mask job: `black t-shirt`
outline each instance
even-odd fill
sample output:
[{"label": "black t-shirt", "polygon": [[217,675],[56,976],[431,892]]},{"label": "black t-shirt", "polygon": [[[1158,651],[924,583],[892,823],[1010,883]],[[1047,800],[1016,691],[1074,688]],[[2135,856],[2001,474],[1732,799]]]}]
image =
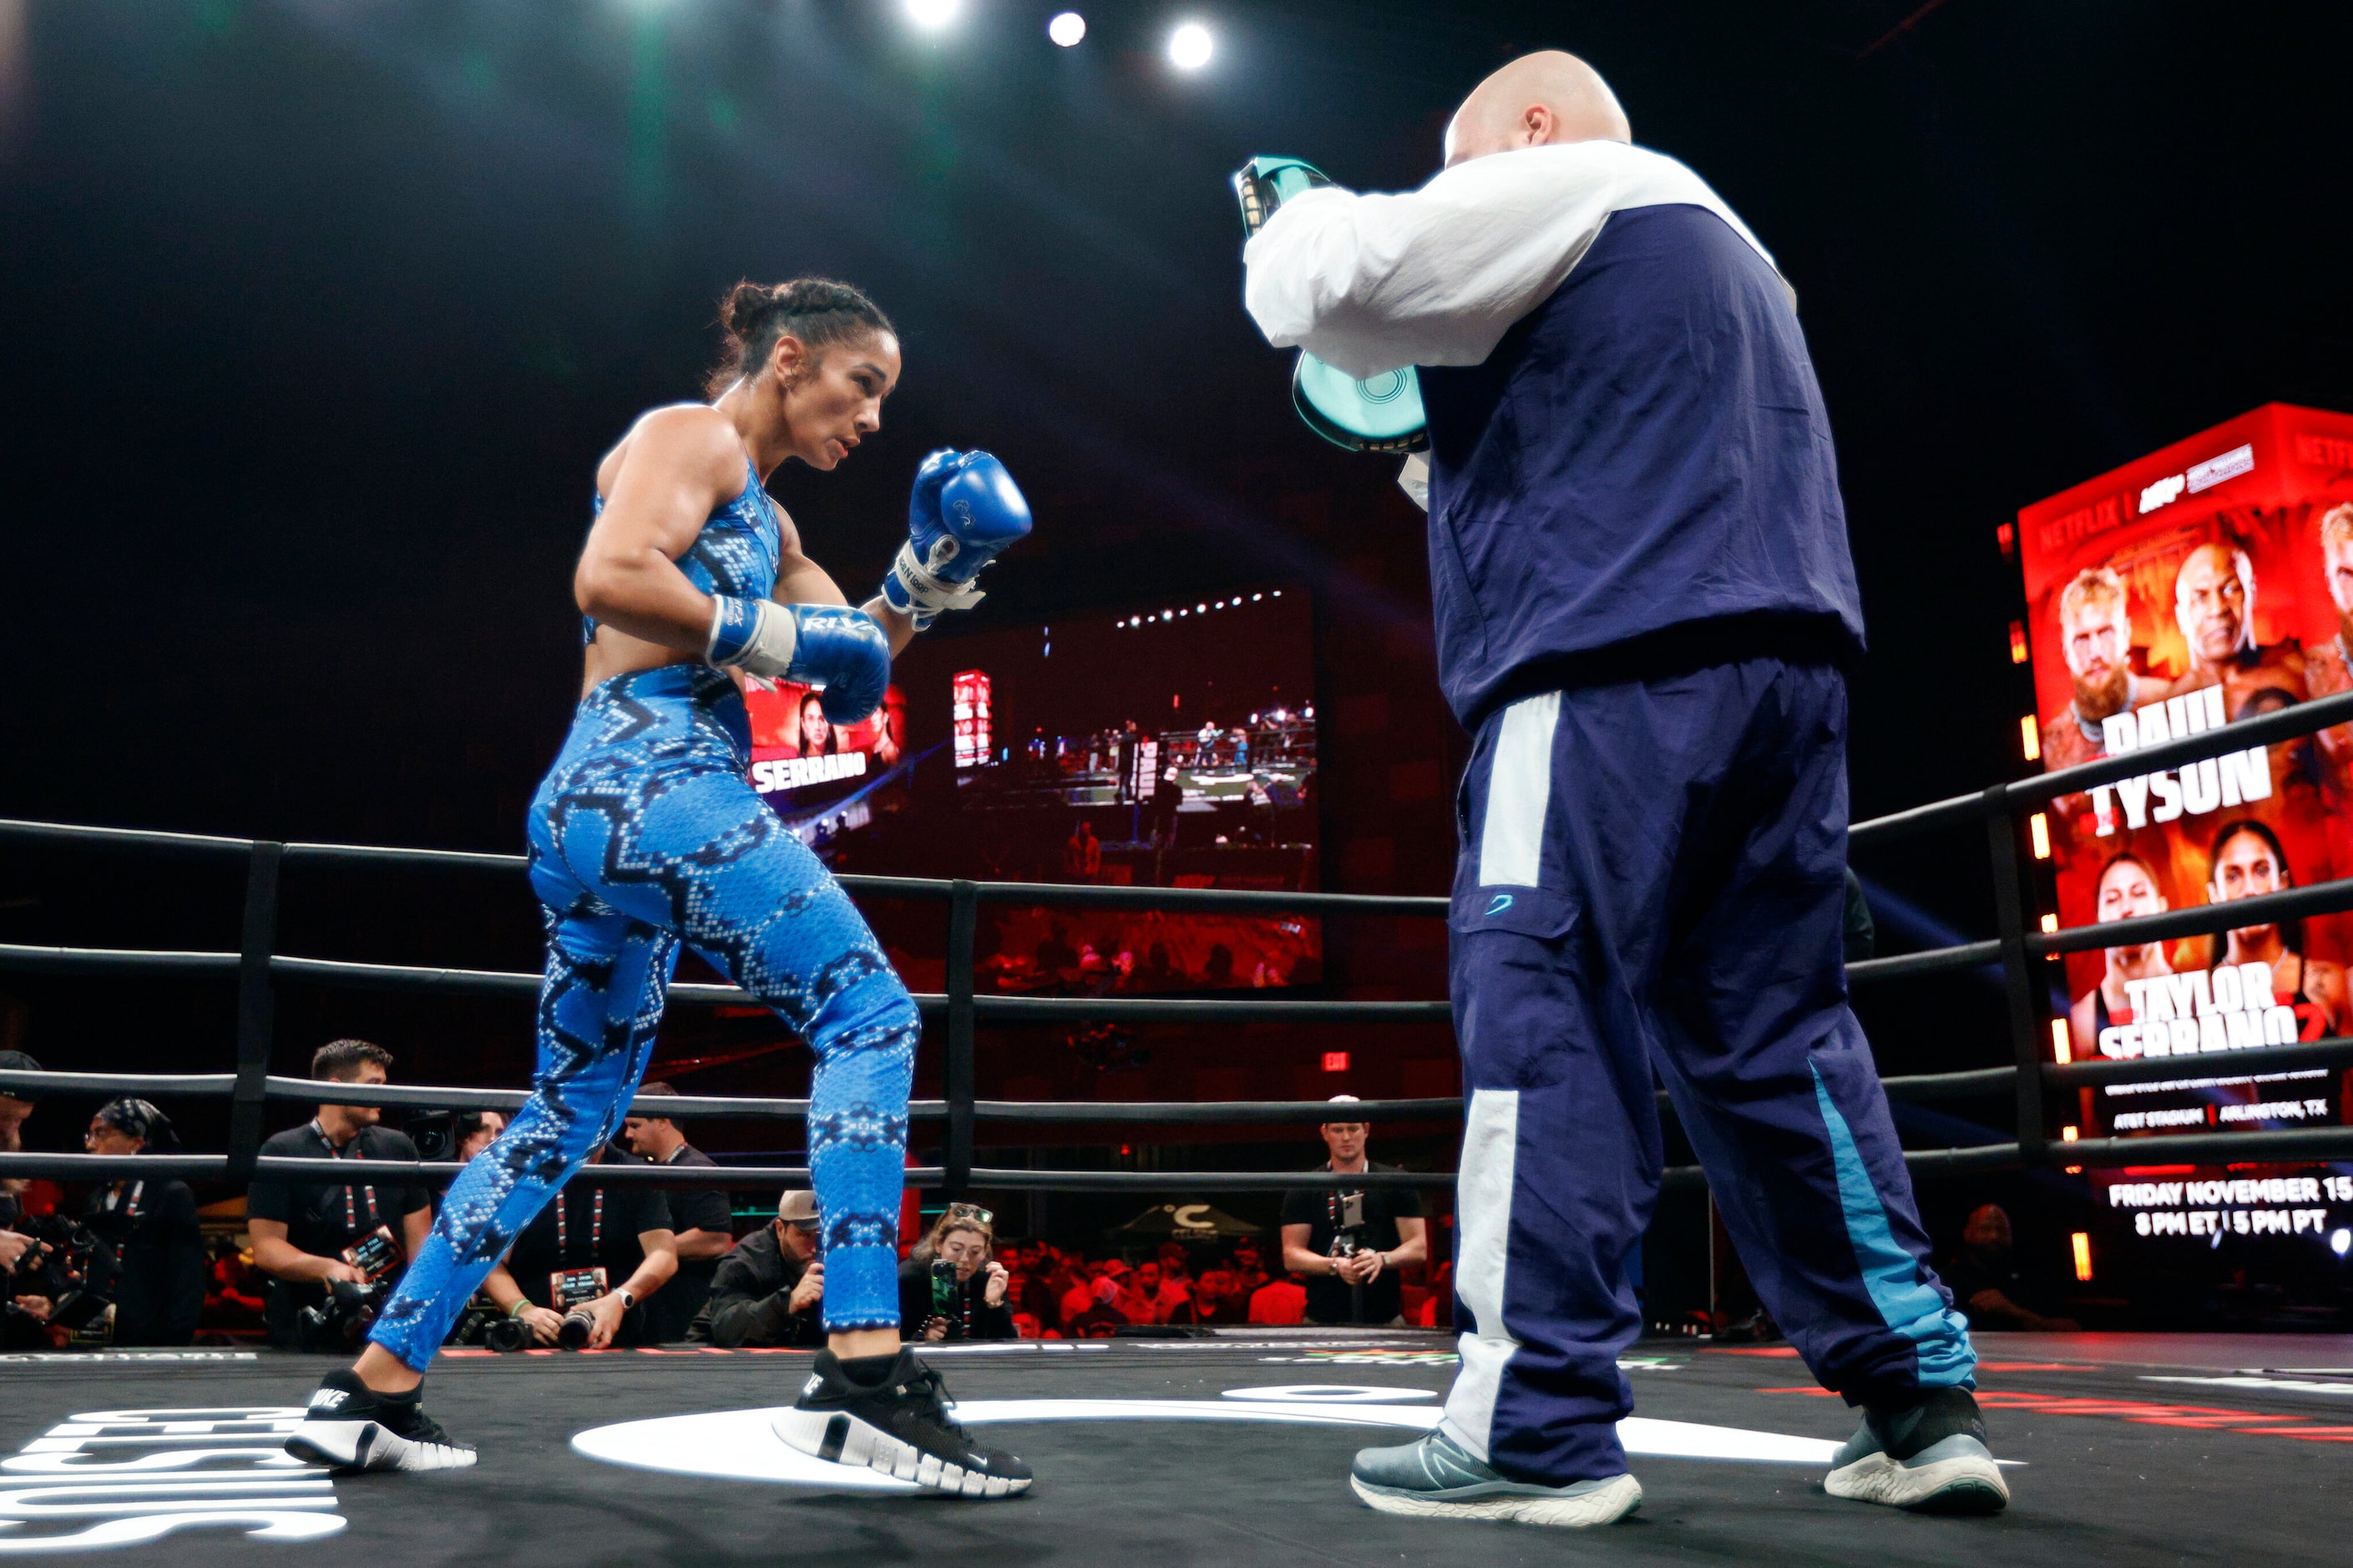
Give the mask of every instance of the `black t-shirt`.
[{"label": "black t-shirt", "polygon": [[[382,1226],[388,1229],[396,1244],[404,1245],[403,1217],[430,1205],[430,1194],[425,1187],[408,1185],[405,1177],[381,1184],[364,1179],[367,1162],[417,1161],[419,1152],[406,1134],[375,1124],[362,1129],[344,1148],[337,1151],[314,1121],[269,1137],[260,1147],[262,1155],[296,1158],[341,1158],[354,1165],[355,1184],[339,1185],[306,1179],[290,1182],[257,1178],[248,1188],[248,1218],[280,1221],[288,1226],[288,1240],[297,1250],[311,1256],[339,1258],[346,1247]],[[267,1319],[275,1342],[289,1342],[298,1310],[324,1301],[322,1286],[271,1279],[266,1288]]]},{"label": "black t-shirt", "polygon": [[[688,1339],[690,1326],[710,1295],[722,1257],[680,1259],[677,1273],[648,1305],[650,1337],[659,1344]],[[732,1235],[733,1205],[726,1192],[719,1189],[671,1189],[663,1193],[674,1233],[699,1229],[723,1237]],[[690,1145],[682,1145],[667,1163],[670,1165],[717,1168],[715,1160]]]},{"label": "black t-shirt", "polygon": [[[1988,1289],[1998,1291],[2013,1303],[2031,1311],[2039,1310],[2040,1303],[2029,1300],[2029,1289],[2008,1253],[1989,1259],[1974,1257],[1965,1248],[1957,1250],[1941,1270],[1943,1280],[1953,1294],[1955,1306],[1976,1321],[1985,1314],[1972,1312],[1969,1304],[1974,1296]],[[2018,1326],[2003,1316],[1987,1318],[1976,1326],[1998,1329]]]},{"label": "black t-shirt", "polygon": [[[554,1307],[552,1276],[557,1269],[605,1268],[607,1290],[623,1287],[645,1259],[640,1233],[673,1228],[669,1209],[660,1190],[632,1185],[604,1186],[570,1183],[516,1238],[505,1265],[527,1299],[541,1307]],[[647,1343],[646,1304],[629,1310],[616,1342]],[[612,1152],[606,1158],[614,1163],[645,1163],[635,1156]]]},{"label": "black t-shirt", "polygon": [[[1308,1250],[1328,1257],[1352,1194],[1345,1189],[1294,1189],[1285,1192],[1281,1218],[1282,1226],[1309,1226]],[[1402,1240],[1396,1222],[1400,1217],[1421,1217],[1422,1208],[1419,1192],[1410,1188],[1372,1188],[1362,1191],[1362,1223],[1353,1230],[1357,1247],[1387,1252],[1394,1250]],[[1335,1276],[1317,1274],[1305,1277],[1306,1318],[1319,1323],[1345,1324],[1352,1321],[1352,1286]],[[1363,1321],[1384,1325],[1401,1314],[1402,1300],[1398,1270],[1387,1267],[1364,1290]],[[1370,1172],[1392,1172],[1398,1168],[1367,1161]]]},{"label": "black t-shirt", "polygon": [[192,1342],[204,1300],[205,1259],[200,1223],[191,1190],[182,1182],[167,1181],[109,1184],[90,1194],[82,1223],[107,1241],[119,1259],[112,1344],[124,1347],[186,1345]]}]

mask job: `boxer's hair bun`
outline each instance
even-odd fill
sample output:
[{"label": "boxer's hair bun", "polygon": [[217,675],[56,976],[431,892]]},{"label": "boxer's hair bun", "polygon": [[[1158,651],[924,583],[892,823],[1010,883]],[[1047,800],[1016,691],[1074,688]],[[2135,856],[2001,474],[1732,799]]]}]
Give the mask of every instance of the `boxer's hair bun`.
[{"label": "boxer's hair bun", "polygon": [[815,349],[873,333],[896,331],[888,317],[860,289],[834,279],[808,276],[772,286],[740,280],[721,299],[718,321],[726,335],[721,357],[706,382],[706,394],[715,398],[744,375],[758,373],[781,337],[788,334]]}]

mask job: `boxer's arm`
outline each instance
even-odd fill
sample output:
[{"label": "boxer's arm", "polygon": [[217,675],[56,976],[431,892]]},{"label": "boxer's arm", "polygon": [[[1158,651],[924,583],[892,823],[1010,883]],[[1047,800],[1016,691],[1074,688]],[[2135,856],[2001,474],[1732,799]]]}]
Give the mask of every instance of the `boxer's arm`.
[{"label": "boxer's arm", "polygon": [[[788,549],[781,557],[771,599],[779,605],[817,604],[848,606],[847,596],[825,570],[795,549]],[[875,619],[885,632],[893,659],[912,642],[917,629],[909,616],[891,606],[880,595],[858,607]]]},{"label": "boxer's arm", "polygon": [[1581,257],[1610,214],[1630,150],[1616,142],[1584,142],[1527,149],[1475,159],[1444,171],[1418,191],[1398,195],[1359,195],[1323,186],[1289,198],[1245,248],[1245,304],[1271,344],[1303,348],[1351,376],[1363,377],[1409,364],[1474,364],[1482,362],[1509,327],[1553,293]]},{"label": "boxer's arm", "polygon": [[702,654],[712,627],[712,603],[677,565],[717,506],[741,493],[745,482],[742,443],[723,416],[702,405],[681,405],[649,413],[634,428],[601,515],[593,526],[575,572],[575,599],[583,614],[632,637],[676,650]]}]

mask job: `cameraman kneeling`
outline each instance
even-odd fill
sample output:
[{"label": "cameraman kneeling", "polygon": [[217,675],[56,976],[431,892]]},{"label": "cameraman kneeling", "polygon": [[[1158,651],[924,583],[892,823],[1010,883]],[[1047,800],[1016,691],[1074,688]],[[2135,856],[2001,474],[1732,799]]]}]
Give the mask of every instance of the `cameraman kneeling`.
[{"label": "cameraman kneeling", "polygon": [[[569,1348],[590,1349],[651,1343],[643,1303],[676,1274],[677,1258],[670,1217],[661,1192],[649,1187],[575,1183],[568,1184],[516,1238],[505,1260],[487,1275],[480,1289],[498,1307],[528,1325],[536,1344],[565,1344],[564,1327],[567,1316],[583,1315],[586,1332],[574,1331]],[[617,1158],[602,1145],[586,1161],[594,1166]],[[622,1154],[618,1163],[643,1163]]]},{"label": "cameraman kneeling", "polygon": [[1006,1299],[1009,1279],[1008,1269],[988,1257],[993,1244],[992,1214],[976,1205],[951,1204],[924,1241],[918,1244],[899,1271],[902,1336],[928,1342],[1011,1339],[1018,1336]]},{"label": "cameraman kneeling", "polygon": [[746,1237],[718,1263],[709,1297],[689,1326],[687,1342],[732,1348],[821,1347],[828,1340],[820,1320],[825,1266],[818,1256],[820,1219],[814,1192],[796,1189],[783,1194],[775,1221]]},{"label": "cameraman kneeling", "polygon": [[[369,1182],[364,1175],[368,1162],[416,1162],[419,1152],[406,1134],[381,1126],[378,1108],[321,1104],[311,1121],[264,1141],[262,1155],[345,1160],[354,1166],[352,1184],[255,1179],[248,1189],[248,1217],[255,1266],[269,1277],[265,1310],[271,1344],[282,1347],[303,1343],[302,1310],[327,1310],[330,1286],[339,1281],[359,1286],[392,1279],[422,1247],[433,1223],[430,1194],[423,1186]],[[314,1053],[311,1077],[328,1082],[373,1086],[385,1083],[392,1053],[368,1042],[348,1039],[328,1043]]]}]

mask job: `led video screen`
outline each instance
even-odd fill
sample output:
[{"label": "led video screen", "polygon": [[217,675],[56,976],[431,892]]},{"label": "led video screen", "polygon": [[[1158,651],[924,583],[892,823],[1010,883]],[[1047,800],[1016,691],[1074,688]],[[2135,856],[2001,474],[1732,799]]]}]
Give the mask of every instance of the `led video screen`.
[{"label": "led video screen", "polygon": [[[2353,416],[2272,404],[2021,510],[2018,520],[2038,710],[2028,742],[2047,770],[2137,750],[2351,689],[2347,632],[2353,627]],[[2092,1173],[2119,1232],[2210,1247],[2225,1237],[2340,1238],[2353,1217],[2351,1167],[2306,1164],[2209,1170],[2165,1161],[2165,1136],[2189,1131],[2288,1128],[2342,1122],[2348,1110],[2342,1073],[2325,1066],[2258,1075],[2231,1070],[2232,1051],[2344,1035],[2349,1023],[2344,966],[2353,952],[2353,919],[2334,912],[2190,938],[2069,955],[2065,1057],[2187,1058],[2181,1078],[2084,1091],[2077,1110],[2085,1133],[2148,1138],[2152,1170]],[[2243,898],[2353,875],[2353,725],[2140,775],[2052,802],[2042,829],[2053,867],[2060,923],[2073,927]]]},{"label": "led video screen", "polygon": [[[922,847],[916,859],[895,856],[891,868],[983,879],[1303,891],[1320,885],[1312,603],[1300,590],[1264,587],[1186,602],[917,642],[896,670],[917,777],[901,844]],[[987,904],[979,941],[982,988],[1006,992],[1154,992],[1310,984],[1322,977],[1321,928],[1314,920]]]}]

